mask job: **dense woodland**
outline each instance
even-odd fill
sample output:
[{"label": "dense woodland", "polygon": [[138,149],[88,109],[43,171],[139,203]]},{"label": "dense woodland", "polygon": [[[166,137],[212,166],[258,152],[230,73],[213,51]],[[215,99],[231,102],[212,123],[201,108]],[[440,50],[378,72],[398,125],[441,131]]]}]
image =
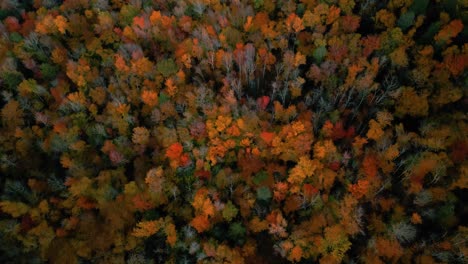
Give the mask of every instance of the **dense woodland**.
[{"label": "dense woodland", "polygon": [[45,0],[0,0],[0,263],[177,263],[369,263],[467,263],[468,253],[468,159],[467,117],[468,69],[468,0]]}]

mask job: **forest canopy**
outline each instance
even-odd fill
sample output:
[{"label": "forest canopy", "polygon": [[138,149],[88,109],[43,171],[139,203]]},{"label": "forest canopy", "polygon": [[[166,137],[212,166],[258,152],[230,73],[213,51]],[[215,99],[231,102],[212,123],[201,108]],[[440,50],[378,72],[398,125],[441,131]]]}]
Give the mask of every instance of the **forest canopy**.
[{"label": "forest canopy", "polygon": [[0,0],[0,263],[329,263],[468,263],[467,191],[468,185],[467,91],[468,83],[468,0],[64,0]]}]

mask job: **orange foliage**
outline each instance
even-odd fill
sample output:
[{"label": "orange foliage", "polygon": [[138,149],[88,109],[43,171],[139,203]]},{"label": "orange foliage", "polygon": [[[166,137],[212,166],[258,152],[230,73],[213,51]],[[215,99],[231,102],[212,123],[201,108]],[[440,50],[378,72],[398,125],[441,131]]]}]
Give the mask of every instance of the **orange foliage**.
[{"label": "orange foliage", "polygon": [[369,130],[367,133],[367,137],[376,141],[378,141],[384,134],[384,132],[381,127],[379,123],[377,123],[373,118],[369,123]]},{"label": "orange foliage", "polygon": [[144,103],[149,106],[152,107],[156,106],[158,103],[158,95],[155,91],[145,90],[144,90],[141,95],[141,99],[143,102]]},{"label": "orange foliage", "polygon": [[139,194],[135,196],[134,196],[132,200],[135,209],[142,211],[150,210],[150,209],[154,208],[154,206],[143,194]]},{"label": "orange foliage", "polygon": [[171,223],[167,224],[166,224],[165,228],[165,232],[167,237],[166,242],[173,247],[175,244],[177,240],[177,235],[175,225]]},{"label": "orange foliage", "polygon": [[417,213],[416,212],[412,214],[411,218],[411,222],[414,224],[421,224],[422,222],[421,216]]},{"label": "orange foliage", "polygon": [[143,221],[138,223],[136,228],[133,230],[132,235],[138,237],[148,237],[152,235],[157,233],[163,225],[163,220],[159,219],[160,220],[150,221]]},{"label": "orange foliage", "polygon": [[366,195],[368,191],[369,185],[369,181],[367,180],[357,180],[359,181],[355,184],[350,185],[348,189],[353,195],[356,199],[359,199]]},{"label": "orange foliage", "polygon": [[204,215],[197,215],[199,216],[195,216],[190,223],[190,225],[196,229],[198,233],[201,233],[209,229],[210,225],[210,220],[209,222],[208,216]]},{"label": "orange foliage", "polygon": [[288,17],[285,23],[286,23],[286,27],[288,31],[297,33],[305,28],[304,27],[304,26],[301,18],[296,15],[295,13],[291,13]]},{"label": "orange foliage", "polygon": [[379,254],[380,255],[394,261],[398,260],[403,254],[403,250],[399,243],[395,240],[392,240],[386,239],[382,237],[378,237],[375,242],[375,249]]},{"label": "orange foliage", "polygon": [[264,220],[260,220],[258,217],[254,217],[249,223],[249,229],[253,231],[255,233],[257,233],[268,229],[268,222]]},{"label": "orange foliage", "polygon": [[340,15],[341,9],[335,6],[331,6],[329,9],[329,12],[327,18],[326,24],[332,24]]},{"label": "orange foliage", "polygon": [[455,37],[462,31],[464,26],[462,21],[458,19],[457,20],[453,20],[448,24],[443,27],[434,38],[437,42],[446,42],[450,43],[450,39]]},{"label": "orange foliage", "polygon": [[180,158],[180,157],[183,152],[183,147],[180,143],[176,142],[176,143],[171,144],[167,150],[166,151],[166,157],[167,157],[172,160],[176,160]]},{"label": "orange foliage", "polygon": [[297,246],[295,246],[291,251],[289,255],[288,259],[294,262],[296,262],[300,261],[303,255],[303,252],[301,247]]},{"label": "orange foliage", "polygon": [[371,179],[376,177],[378,172],[378,161],[377,159],[374,155],[370,154],[369,154],[364,157],[364,159],[362,165],[363,170],[366,176]]}]

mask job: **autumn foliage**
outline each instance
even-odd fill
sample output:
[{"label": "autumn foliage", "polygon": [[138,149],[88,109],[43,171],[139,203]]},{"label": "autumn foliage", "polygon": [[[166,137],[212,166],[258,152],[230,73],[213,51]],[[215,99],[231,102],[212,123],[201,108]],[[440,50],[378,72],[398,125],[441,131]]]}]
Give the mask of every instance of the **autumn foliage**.
[{"label": "autumn foliage", "polygon": [[65,0],[4,0],[0,4],[0,263],[455,263],[468,263],[467,193],[468,183],[467,111],[468,61],[468,2],[460,0],[326,0]]}]

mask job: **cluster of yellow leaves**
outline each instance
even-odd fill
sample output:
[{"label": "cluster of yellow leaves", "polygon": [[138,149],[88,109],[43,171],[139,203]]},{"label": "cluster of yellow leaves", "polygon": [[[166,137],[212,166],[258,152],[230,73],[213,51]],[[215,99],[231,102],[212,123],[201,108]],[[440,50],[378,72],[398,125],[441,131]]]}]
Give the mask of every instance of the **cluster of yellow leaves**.
[{"label": "cluster of yellow leaves", "polygon": [[62,34],[65,34],[67,29],[68,29],[68,19],[60,15],[56,16],[55,18],[51,15],[46,15],[44,18],[36,23],[36,32],[40,33],[45,35],[51,33],[56,33],[57,31]]},{"label": "cluster of yellow leaves", "polygon": [[[302,95],[302,86],[305,82],[305,79],[301,78],[303,77],[299,77],[294,80],[295,81],[290,82],[289,89],[291,93],[292,98],[296,98]],[[305,56],[304,58],[304,63],[305,61]]]},{"label": "cluster of yellow leaves", "polygon": [[71,60],[67,62],[66,69],[66,73],[69,78],[77,85],[80,87],[83,87],[90,82],[94,81],[98,76],[98,73],[96,68],[92,68],[90,64],[86,59],[82,58],[80,58],[77,62],[71,61]]},{"label": "cluster of yellow leaves", "polygon": [[311,147],[311,143],[313,140],[313,135],[310,131],[312,127],[311,121],[299,120],[291,123],[291,124],[283,126],[281,130],[273,139],[271,144],[273,148],[270,152],[274,155],[279,155],[280,159],[285,160],[297,161],[299,158],[309,152]]},{"label": "cluster of yellow leaves", "polygon": [[293,193],[298,193],[300,190],[302,184],[306,179],[314,174],[316,170],[321,168],[322,164],[316,160],[311,160],[306,156],[302,156],[299,160],[298,164],[290,171],[287,181],[291,184],[290,191]]},{"label": "cluster of yellow leaves", "polygon": [[219,115],[217,119],[214,124],[215,124],[216,129],[218,132],[222,132],[230,125],[232,121],[232,117],[231,116],[227,116]]},{"label": "cluster of yellow leaves", "polygon": [[30,210],[29,206],[21,202],[1,201],[0,204],[0,210],[14,217],[15,218],[17,218],[25,214]]},{"label": "cluster of yellow leaves", "polygon": [[337,173],[334,171],[328,168],[325,168],[321,170],[321,171],[318,175],[318,188],[328,190],[330,190],[337,176]]},{"label": "cluster of yellow leaves", "polygon": [[359,201],[351,194],[347,194],[344,198],[340,205],[339,211],[341,216],[340,224],[348,235],[352,236],[362,231],[362,225],[361,221],[359,217]]},{"label": "cluster of yellow leaves", "polygon": [[139,222],[135,228],[132,233],[133,236],[140,237],[148,237],[158,232],[164,224],[164,223],[163,219],[157,219],[159,220],[147,221],[143,221]]},{"label": "cluster of yellow leaves", "polygon": [[195,195],[192,205],[194,207],[195,211],[196,214],[200,214],[208,216],[214,216],[215,212],[215,208],[212,201],[211,200],[208,196],[208,190],[204,188],[200,189],[199,189]]},{"label": "cluster of yellow leaves", "polygon": [[1,112],[2,124],[3,124],[8,127],[13,127],[13,128],[19,125],[23,124],[23,111],[20,107],[19,103],[15,100],[11,100],[2,108]]},{"label": "cluster of yellow leaves", "polygon": [[167,237],[166,240],[167,243],[172,246],[175,246],[175,244],[177,240],[177,234],[175,226],[173,223],[167,223],[165,227],[165,232]]},{"label": "cluster of yellow leaves", "polygon": [[264,65],[265,68],[269,70],[270,69],[272,65],[274,65],[276,61],[276,57],[270,52],[268,52],[268,50],[264,48],[260,48],[258,51],[258,53],[257,64],[262,65]]},{"label": "cluster of yellow leaves", "polygon": [[150,134],[149,133],[148,129],[147,129],[144,127],[136,127],[133,129],[132,142],[136,144],[145,145],[148,143]]},{"label": "cluster of yellow leaves", "polygon": [[76,197],[82,195],[86,195],[90,188],[93,182],[92,180],[87,177],[85,177],[78,179],[72,178],[68,178],[64,185],[69,185],[69,190],[72,195]]},{"label": "cluster of yellow leaves", "polygon": [[276,120],[280,120],[284,122],[288,122],[291,119],[297,115],[297,110],[295,105],[291,105],[287,108],[285,109],[280,102],[276,101],[273,102],[274,107],[274,111],[275,117]]},{"label": "cluster of yellow leaves", "polygon": [[342,226],[338,225],[334,225],[325,228],[325,234],[324,238],[320,239],[319,246],[319,250],[324,255],[322,261],[326,263],[325,260],[331,261],[331,263],[340,263],[344,257],[346,252],[350,249],[351,245],[349,241],[345,231]]},{"label": "cluster of yellow leaves", "polygon": [[393,121],[393,116],[387,111],[381,111],[377,113],[377,120],[379,124],[383,127],[390,126],[392,121]]},{"label": "cluster of yellow leaves", "polygon": [[256,216],[250,220],[248,225],[249,229],[255,233],[259,233],[260,232],[268,229],[269,227],[269,225],[267,221],[265,220],[260,220],[260,218]]},{"label": "cluster of yellow leaves", "polygon": [[390,146],[380,155],[381,159],[380,167],[384,173],[388,173],[392,171],[393,170],[395,165],[393,161],[396,158],[400,155],[399,149],[399,145],[398,144],[394,144]]},{"label": "cluster of yellow leaves", "polygon": [[393,28],[395,24],[396,20],[396,17],[393,12],[388,11],[387,9],[380,9],[376,14],[376,21],[380,22],[382,24],[387,28]]},{"label": "cluster of yellow leaves", "polygon": [[45,258],[48,249],[50,244],[55,237],[55,233],[53,229],[53,228],[48,225],[47,221],[44,220],[38,225],[30,230],[29,229],[28,235],[36,238],[40,246],[41,258]]},{"label": "cluster of yellow leaves", "polygon": [[203,250],[207,257],[213,258],[207,263],[224,263],[241,264],[245,263],[245,261],[241,254],[240,249],[238,248],[231,249],[228,245],[222,244],[216,246],[207,242],[203,244]]},{"label": "cluster of yellow leaves", "polygon": [[323,159],[328,156],[332,154],[336,153],[337,149],[332,140],[328,140],[327,138],[327,140],[319,141],[315,144],[313,149],[314,153],[314,158],[319,159]]},{"label": "cluster of yellow leaves", "polygon": [[341,12],[340,8],[333,5],[331,7],[324,3],[321,3],[317,5],[310,5],[310,7],[315,6],[312,12],[310,9],[305,12],[303,17],[305,26],[310,27],[318,26],[323,24],[328,25],[333,24],[339,17]]},{"label": "cluster of yellow leaves", "polygon": [[217,164],[218,163],[218,159],[222,159],[230,149],[234,148],[236,146],[236,142],[232,139],[229,139],[223,142],[220,138],[216,138],[211,141],[211,145],[208,150],[207,157],[208,161],[213,165]]},{"label": "cluster of yellow leaves", "polygon": [[391,53],[389,55],[390,58],[393,63],[398,66],[403,67],[407,67],[408,65],[408,57],[406,53],[406,49],[404,46],[400,46],[400,47],[396,49]]},{"label": "cluster of yellow leaves", "polygon": [[428,115],[429,106],[427,98],[429,96],[426,93],[418,94],[413,87],[402,87],[401,90],[401,94],[397,103],[395,115],[400,116],[408,115],[416,117],[420,117]]},{"label": "cluster of yellow leaves", "polygon": [[144,77],[147,76],[152,73],[154,68],[154,64],[147,58],[146,57],[142,57],[140,58],[132,61],[131,64],[131,72],[133,72],[138,76]]},{"label": "cluster of yellow leaves", "polygon": [[193,208],[194,206],[196,216],[191,220],[190,224],[200,233],[206,230],[210,227],[210,223],[209,218],[214,216],[216,210],[214,205],[208,195],[208,189],[204,188],[200,188],[197,192],[192,203]]},{"label": "cluster of yellow leaves", "polygon": [[384,134],[384,132],[381,127],[380,123],[379,123],[373,119],[371,119],[369,123],[369,129],[366,136],[367,136],[368,139],[372,139],[376,141],[378,141]]}]

